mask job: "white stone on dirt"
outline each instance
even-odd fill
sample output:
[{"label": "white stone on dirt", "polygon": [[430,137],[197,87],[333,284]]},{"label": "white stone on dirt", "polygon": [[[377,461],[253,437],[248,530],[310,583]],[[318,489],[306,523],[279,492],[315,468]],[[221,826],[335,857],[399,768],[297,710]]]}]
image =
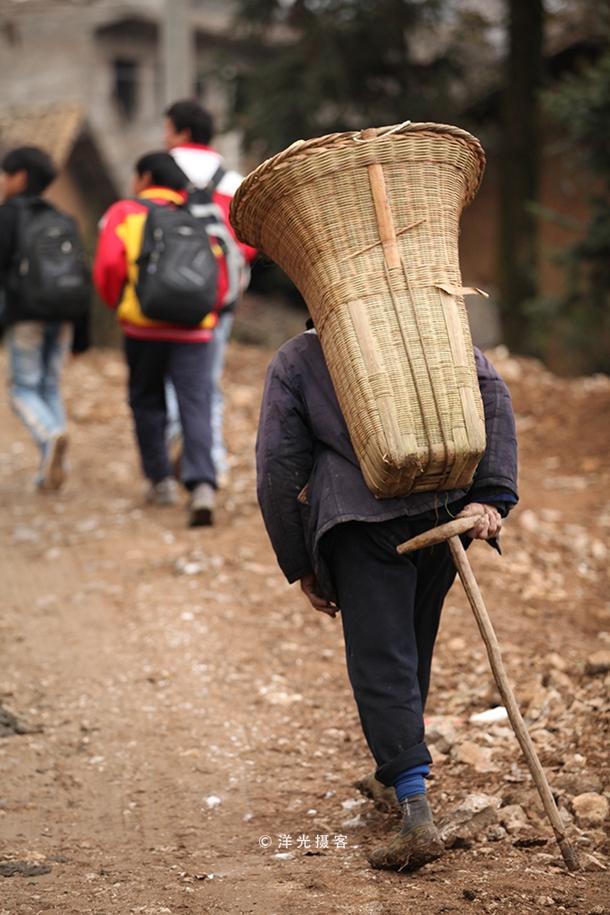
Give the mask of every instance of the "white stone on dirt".
[{"label": "white stone on dirt", "polygon": [[449,756],[441,751],[436,744],[430,744],[428,748],[431,755],[433,764],[435,767],[444,764],[448,760]]},{"label": "white stone on dirt", "polygon": [[581,855],[581,865],[585,871],[591,871],[595,872],[604,871],[608,869],[606,864],[603,862],[596,856],[590,853],[585,853]]},{"label": "white stone on dirt", "polygon": [[590,675],[596,675],[606,673],[610,671],[610,649],[601,649],[591,654],[586,661],[585,672]]},{"label": "white stone on dirt", "polygon": [[494,763],[492,758],[493,748],[489,747],[482,747],[472,741],[465,741],[455,746],[452,750],[452,756],[456,761],[470,765],[478,772],[490,772],[498,770],[498,766]]},{"label": "white stone on dirt", "polygon": [[439,820],[438,825],[442,840],[449,847],[459,843],[468,843],[491,826],[497,823],[497,813],[500,803],[500,799],[492,795],[480,794],[471,794],[452,812]]},{"label": "white stone on dirt", "polygon": [[554,786],[560,789],[568,795],[574,797],[582,794],[591,793],[600,794],[603,790],[603,786],[602,781],[596,773],[584,771],[575,773],[563,773],[555,777],[554,782]]},{"label": "white stone on dirt", "polygon": [[362,798],[355,799],[351,798],[341,802],[341,806],[346,810],[350,810],[361,805],[366,802]]},{"label": "white stone on dirt", "polygon": [[505,840],[507,837],[507,832],[505,828],[498,823],[496,823],[488,827],[485,834],[488,842],[497,842]]},{"label": "white stone on dirt", "polygon": [[572,807],[578,824],[585,827],[590,826],[594,827],[602,825],[608,815],[609,809],[609,803],[605,796],[591,792],[587,792],[572,799]]},{"label": "white stone on dirt", "polygon": [[426,742],[433,745],[442,753],[448,753],[451,748],[456,742],[458,738],[454,724],[448,718],[440,717],[431,718],[426,727]]},{"label": "white stone on dirt", "polygon": [[495,724],[507,720],[508,716],[508,712],[504,706],[496,706],[481,712],[472,714],[469,719],[471,723],[478,724]]},{"label": "white stone on dirt", "polygon": [[175,569],[177,574],[190,576],[199,574],[205,571],[206,567],[205,563],[198,561],[190,561],[181,557],[175,564]]},{"label": "white stone on dirt", "polygon": [[342,827],[349,828],[347,829],[361,827],[365,825],[365,823],[361,815],[357,813],[357,815],[348,819],[342,821]]},{"label": "white stone on dirt", "polygon": [[567,668],[567,663],[565,659],[560,655],[556,652],[551,652],[546,656],[545,660],[548,665],[552,668],[561,672],[565,672]]},{"label": "white stone on dirt", "polygon": [[504,827],[508,833],[513,834],[521,832],[525,829],[529,828],[528,818],[525,812],[521,806],[517,804],[513,804],[499,809],[498,814],[498,818],[500,822]]},{"label": "white stone on dirt", "polygon": [[290,693],[285,690],[278,689],[273,686],[264,686],[259,688],[259,693],[264,697],[266,701],[273,705],[279,706],[288,705],[303,701],[303,696],[299,693]]},{"label": "white stone on dirt", "polygon": [[207,807],[210,809],[212,809],[218,806],[222,803],[221,799],[219,797],[214,795],[211,795],[207,797],[205,802]]}]

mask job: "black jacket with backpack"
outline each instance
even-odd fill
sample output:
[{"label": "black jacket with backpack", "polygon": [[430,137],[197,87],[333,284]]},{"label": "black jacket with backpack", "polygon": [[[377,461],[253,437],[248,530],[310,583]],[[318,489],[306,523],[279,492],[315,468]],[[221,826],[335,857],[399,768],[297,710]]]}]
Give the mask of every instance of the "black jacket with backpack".
[{"label": "black jacket with backpack", "polygon": [[[19,295],[16,291],[8,289],[8,282],[13,266],[16,253],[16,237],[18,212],[14,202],[10,201],[0,206],[0,287],[3,293],[4,304],[3,323],[8,324],[25,319]],[[23,197],[30,196],[24,194]]]},{"label": "black jacket with backpack", "polygon": [[0,207],[0,285],[4,301],[3,324],[7,325],[23,321],[78,321],[86,316],[89,305],[91,283],[82,243],[75,221],[38,196],[26,193],[13,197]]}]

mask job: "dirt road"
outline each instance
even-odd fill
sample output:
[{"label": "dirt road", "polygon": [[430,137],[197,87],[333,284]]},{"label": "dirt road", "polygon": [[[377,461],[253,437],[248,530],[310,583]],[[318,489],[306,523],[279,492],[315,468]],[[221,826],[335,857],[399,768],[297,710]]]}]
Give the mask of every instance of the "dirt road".
[{"label": "dirt road", "polygon": [[[513,390],[521,440],[522,502],[505,530],[503,560],[481,544],[471,552],[522,706],[575,842],[590,870],[576,877],[565,874],[510,731],[503,723],[481,728],[468,720],[497,701],[478,634],[458,585],[447,600],[429,706],[435,763],[429,797],[438,814],[448,813],[475,791],[501,803],[488,824],[417,875],[385,874],[369,870],[365,855],[396,823],[359,796],[352,783],[371,769],[344,670],[340,623],[313,613],[282,579],[265,536],[255,501],[253,451],[260,387],[269,354],[258,348],[233,345],[228,371],[229,441],[235,465],[213,529],[189,531],[182,509],[145,509],[124,394],[124,369],[119,355],[95,352],[71,364],[66,385],[72,420],[72,479],[59,498],[31,491],[34,450],[3,399],[0,409],[0,476],[1,526],[0,702],[19,722],[8,720],[0,744],[0,874],[0,914],[203,915],[214,913],[403,915],[407,913],[601,913],[609,911],[608,847],[599,813],[609,796],[608,685],[602,655],[610,650],[609,554],[610,528],[610,382],[606,379],[559,381],[534,365],[495,355]],[[598,818],[578,814],[573,799],[587,793],[598,798]]]}]

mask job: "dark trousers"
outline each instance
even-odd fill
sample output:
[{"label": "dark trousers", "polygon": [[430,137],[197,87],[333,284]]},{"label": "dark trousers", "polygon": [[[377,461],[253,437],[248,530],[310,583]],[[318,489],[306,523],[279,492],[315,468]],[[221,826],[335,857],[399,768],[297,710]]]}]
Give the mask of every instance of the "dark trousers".
[{"label": "dark trousers", "polygon": [[434,525],[434,521],[416,521],[404,517],[382,522],[351,522],[340,524],[324,537],[322,546],[332,574],[344,631],[348,672],[365,737],[377,764],[376,777],[386,785],[392,785],[397,775],[405,769],[432,761],[424,740],[423,712],[429,687],[432,656],[444,599],[455,577],[455,569],[446,543],[402,557],[395,552],[397,545]]},{"label": "dark trousers", "polygon": [[176,390],[184,441],[181,469],[182,481],[189,490],[204,482],[216,486],[216,478],[212,459],[210,350],[207,343],[187,343],[141,340],[125,336],[125,349],[129,372],[129,402],[133,415],[143,470],[146,477],[154,483],[173,475],[166,443],[166,424],[165,377],[171,379]]}]

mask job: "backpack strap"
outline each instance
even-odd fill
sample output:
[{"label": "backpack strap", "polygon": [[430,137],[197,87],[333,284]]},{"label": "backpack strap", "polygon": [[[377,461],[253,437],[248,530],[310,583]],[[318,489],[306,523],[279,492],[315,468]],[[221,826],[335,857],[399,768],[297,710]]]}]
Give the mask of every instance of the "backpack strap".
[{"label": "backpack strap", "polygon": [[151,212],[157,209],[162,209],[168,207],[176,209],[185,208],[187,202],[179,204],[169,200],[162,202],[156,202],[150,199],[136,196],[127,199],[129,199],[146,207]]},{"label": "backpack strap", "polygon": [[[204,205],[214,206],[213,195],[226,174],[226,170],[222,164],[219,164],[212,176],[204,186],[198,186],[190,182],[188,187],[186,204],[187,208],[191,202],[200,207]],[[201,214],[197,216],[200,218]]]},{"label": "backpack strap", "polygon": [[160,209],[160,205],[156,204],[154,201],[135,196],[131,198],[131,200],[145,207],[146,212],[146,216],[143,227],[140,249],[139,253],[135,260],[135,264],[139,269],[151,252],[149,250],[150,245],[149,234],[149,218],[156,210]]},{"label": "backpack strap", "polygon": [[199,193],[203,199],[198,201],[196,191],[187,205],[190,213],[197,219],[202,221],[208,234],[216,239],[223,252],[227,270],[227,288],[222,305],[226,308],[232,307],[239,297],[241,289],[241,278],[244,260],[240,250],[225,222],[220,208],[211,198],[207,190],[199,189]]},{"label": "backpack strap", "polygon": [[226,175],[226,170],[220,162],[215,171],[203,189],[207,191],[211,194],[216,191],[225,175]]},{"label": "backpack strap", "polygon": [[129,199],[133,200],[132,201],[144,206],[149,212],[151,212],[163,206],[163,204],[158,204],[151,200],[135,196]]}]

